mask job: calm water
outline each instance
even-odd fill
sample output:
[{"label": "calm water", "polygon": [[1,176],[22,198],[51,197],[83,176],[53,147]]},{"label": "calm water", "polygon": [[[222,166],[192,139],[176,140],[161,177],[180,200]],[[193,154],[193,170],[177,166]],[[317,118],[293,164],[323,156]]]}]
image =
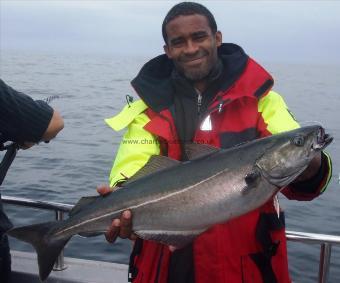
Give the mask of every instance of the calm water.
[{"label": "calm water", "polygon": [[[2,53],[0,64],[0,77],[15,88],[39,99],[54,95],[61,97],[53,101],[52,105],[62,113],[65,121],[65,130],[50,144],[42,144],[26,151],[20,151],[9,172],[2,188],[2,194],[6,195],[59,202],[74,203],[82,196],[95,195],[95,185],[106,183],[113,159],[122,134],[113,132],[102,120],[117,113],[125,104],[125,94],[136,96],[129,83],[147,58],[117,58],[94,56],[76,56],[58,55]],[[289,201],[281,197],[281,204],[286,210],[287,229],[301,231],[340,235],[340,224],[338,219],[340,214],[339,174],[340,170],[340,105],[338,85],[340,74],[340,66],[298,65],[271,64],[267,62],[266,66],[276,78],[276,90],[284,96],[291,110],[301,122],[312,121],[319,121],[334,135],[335,140],[328,150],[333,158],[333,175],[330,186],[322,196],[311,202],[303,202]],[[128,262],[130,246],[129,242],[120,240],[114,245],[107,244],[103,237],[88,239],[74,237],[69,243],[65,253],[70,256],[124,263]],[[316,282],[319,253],[319,245],[289,243],[290,268],[294,282]],[[6,206],[6,210],[15,224],[20,225],[41,222],[54,217],[53,213],[24,208]],[[340,248],[334,248],[332,254],[332,264],[329,282],[340,282]],[[12,241],[12,247],[21,250],[31,250],[30,246],[20,242]]]}]

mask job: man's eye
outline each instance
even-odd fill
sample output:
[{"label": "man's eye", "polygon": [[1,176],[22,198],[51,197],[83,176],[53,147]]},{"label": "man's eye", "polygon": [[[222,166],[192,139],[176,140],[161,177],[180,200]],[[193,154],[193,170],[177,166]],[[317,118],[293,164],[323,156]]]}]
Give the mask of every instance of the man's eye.
[{"label": "man's eye", "polygon": [[197,35],[199,36],[195,36],[193,39],[196,41],[202,41],[206,39],[206,35]]},{"label": "man's eye", "polygon": [[182,40],[175,40],[171,42],[171,43],[173,47],[177,47],[182,45],[184,41]]}]

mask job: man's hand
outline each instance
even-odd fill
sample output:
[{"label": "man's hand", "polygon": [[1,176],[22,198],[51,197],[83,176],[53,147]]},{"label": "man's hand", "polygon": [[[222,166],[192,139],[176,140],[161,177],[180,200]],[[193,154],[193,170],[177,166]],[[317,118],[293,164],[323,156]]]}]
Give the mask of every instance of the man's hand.
[{"label": "man's hand", "polygon": [[[49,142],[52,139],[62,130],[64,126],[64,122],[62,117],[61,116],[58,111],[54,110],[53,114],[48,126],[43,135],[41,138],[41,141]],[[30,148],[36,144],[38,143],[33,142],[27,142],[27,141],[20,144],[19,145],[20,149],[21,149],[25,150]]]},{"label": "man's hand", "polygon": [[59,113],[59,112],[55,110],[54,109],[53,114],[48,126],[41,139],[43,141],[49,141],[55,137],[64,127],[64,123],[63,119]]},{"label": "man's hand", "polygon": [[[111,225],[112,226],[108,227],[108,231],[105,233],[105,237],[107,241],[111,243],[115,242],[118,236],[124,239],[128,238],[132,240],[134,240],[138,237],[132,232],[132,214],[130,210],[125,210],[121,215],[119,219],[117,218],[113,220]],[[104,196],[112,192],[112,188],[107,185],[102,185],[97,187],[97,191],[100,195]]]},{"label": "man's hand", "polygon": [[21,149],[25,150],[30,148],[36,144],[37,143],[29,142],[23,142],[25,143],[19,144],[20,149]]}]

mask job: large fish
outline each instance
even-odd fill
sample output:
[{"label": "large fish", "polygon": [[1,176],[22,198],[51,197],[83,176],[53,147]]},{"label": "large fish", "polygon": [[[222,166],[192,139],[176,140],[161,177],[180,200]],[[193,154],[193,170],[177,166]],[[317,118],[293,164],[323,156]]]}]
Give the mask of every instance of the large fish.
[{"label": "large fish", "polygon": [[113,219],[119,217],[122,211],[129,209],[133,212],[133,230],[139,237],[178,247],[183,247],[214,224],[224,222],[248,212],[262,205],[276,194],[280,189],[293,181],[308,165],[315,155],[333,140],[320,125],[306,127],[242,144],[230,149],[219,149],[204,145],[187,145],[187,154],[190,161],[182,162],[159,156],[153,156],[145,166],[121,188],[105,197],[92,197],[82,198],[75,206],[67,220],[51,222],[12,229],[8,234],[33,245],[37,251],[40,277],[43,280],[47,278],[60,251],[74,234],[91,235],[105,232]]}]

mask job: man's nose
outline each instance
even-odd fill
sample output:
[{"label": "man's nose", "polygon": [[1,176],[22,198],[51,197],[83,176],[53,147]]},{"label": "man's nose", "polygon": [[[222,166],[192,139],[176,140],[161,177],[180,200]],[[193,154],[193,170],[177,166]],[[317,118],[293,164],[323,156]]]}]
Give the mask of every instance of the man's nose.
[{"label": "man's nose", "polygon": [[194,42],[192,40],[188,40],[186,45],[185,52],[187,54],[194,54],[199,50],[199,46]]}]

